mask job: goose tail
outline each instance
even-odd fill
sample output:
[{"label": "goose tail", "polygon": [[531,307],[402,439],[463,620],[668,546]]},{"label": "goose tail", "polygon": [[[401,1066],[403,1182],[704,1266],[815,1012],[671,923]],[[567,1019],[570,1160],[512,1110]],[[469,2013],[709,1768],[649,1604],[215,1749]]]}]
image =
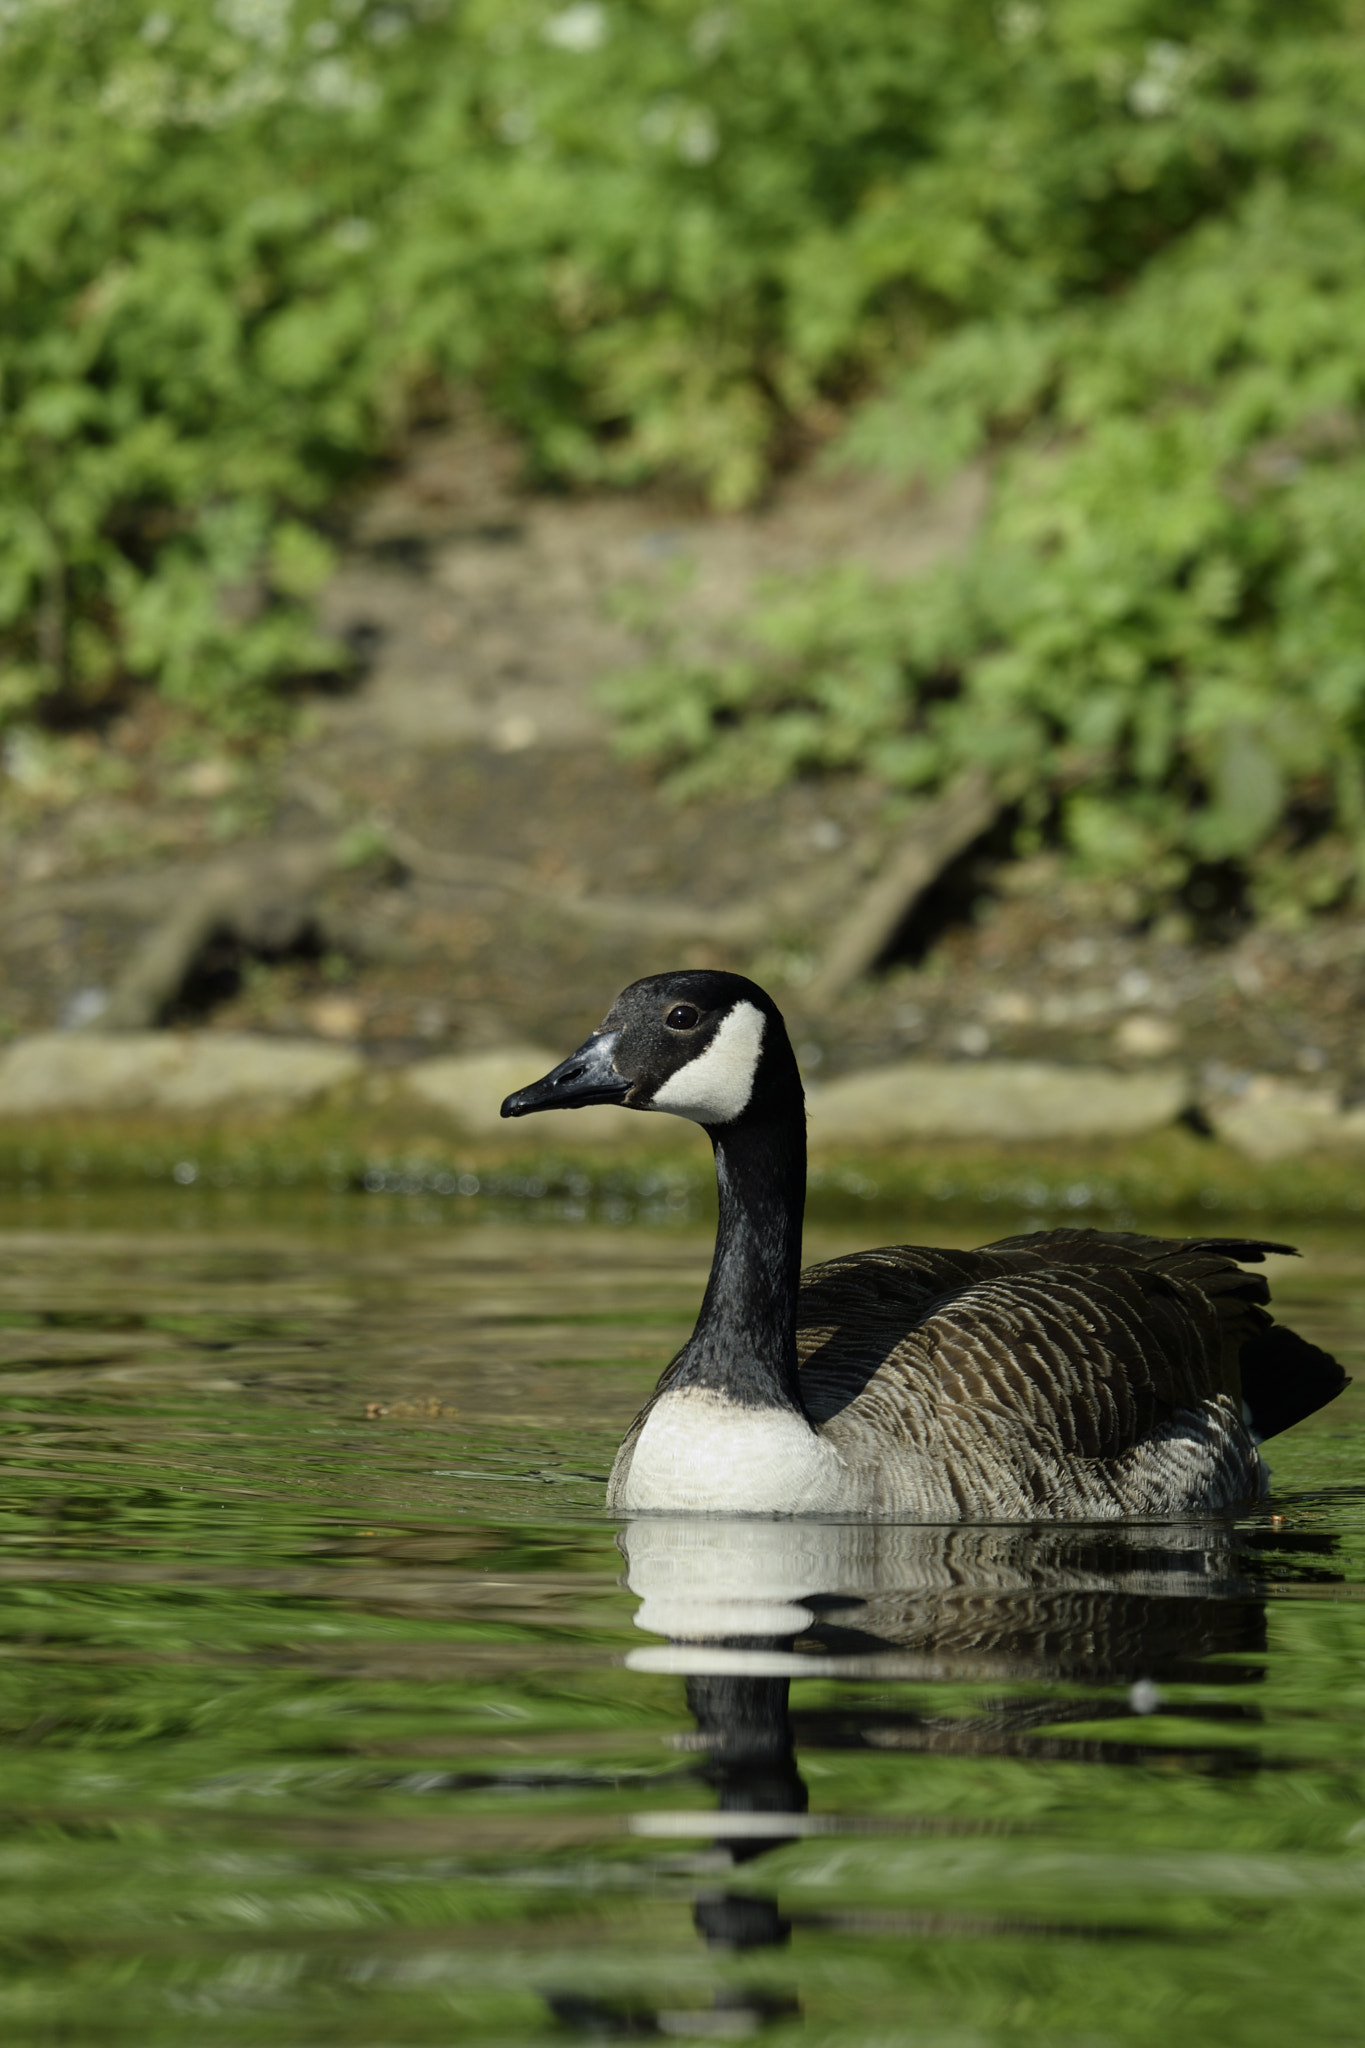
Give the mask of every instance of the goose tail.
[{"label": "goose tail", "polygon": [[1253,1431],[1261,1441],[1282,1432],[1333,1400],[1350,1382],[1341,1365],[1330,1355],[1285,1326],[1275,1324],[1255,1332],[1243,1342],[1240,1352],[1242,1395]]}]

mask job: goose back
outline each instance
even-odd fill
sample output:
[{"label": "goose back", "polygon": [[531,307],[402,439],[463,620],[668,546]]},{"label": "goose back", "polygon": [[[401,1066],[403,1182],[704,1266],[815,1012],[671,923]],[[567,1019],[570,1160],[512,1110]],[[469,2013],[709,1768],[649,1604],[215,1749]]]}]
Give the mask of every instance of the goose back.
[{"label": "goose back", "polygon": [[1056,1444],[1065,1454],[1093,1458],[1115,1455],[1171,1411],[1219,1393],[1241,1402],[1241,1346],[1270,1326],[1267,1279],[1239,1265],[1289,1248],[1260,1241],[1167,1240],[1061,1229],[965,1251],[897,1245],[873,1249],[807,1269],[802,1277],[797,1323],[803,1397],[813,1421],[827,1422],[860,1398],[884,1398],[888,1390],[877,1385],[894,1355],[904,1354],[901,1373],[931,1373],[950,1402],[1005,1402],[1056,1433]]},{"label": "goose back", "polygon": [[[970,1252],[892,1246],[829,1262],[805,1273],[797,1312],[802,1394],[809,1415],[853,1469],[877,1475],[877,1511],[938,1512],[950,1517],[1159,1515],[1182,1512],[1193,1500],[1208,1508],[1228,1507],[1265,1489],[1255,1416],[1244,1409],[1241,1356],[1272,1330],[1265,1276],[1242,1267],[1291,1248],[1265,1240],[1160,1238],[1076,1229],[1017,1236]],[[1335,1376],[1334,1392],[1345,1377],[1326,1355],[1290,1339]],[[1298,1412],[1318,1406],[1310,1388]]]}]

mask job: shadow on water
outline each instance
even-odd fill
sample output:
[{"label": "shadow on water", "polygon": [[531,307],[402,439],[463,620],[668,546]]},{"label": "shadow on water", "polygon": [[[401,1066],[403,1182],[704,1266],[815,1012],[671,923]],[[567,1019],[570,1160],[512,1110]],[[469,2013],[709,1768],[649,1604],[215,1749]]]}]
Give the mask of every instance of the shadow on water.
[{"label": "shadow on water", "polygon": [[[729,1888],[723,1878],[812,1835],[1008,1832],[1008,1823],[813,1811],[798,1756],[840,1750],[1144,1767],[1154,1762],[1153,1730],[1169,1712],[1162,1685],[1248,1688],[1265,1678],[1267,1581],[1339,1584],[1333,1535],[1237,1528],[1226,1522],[1117,1527],[937,1527],[651,1516],[633,1521],[618,1536],[639,1629],[667,1640],[626,1654],[632,1671],[683,1676],[695,1731],[674,1738],[715,1798],[714,1820],[655,1808],[632,1816],[632,1831],[659,1840],[709,1837],[709,1849],[691,1861],[710,1881],[694,1891],[692,1925],[708,1949],[733,1954],[786,1947],[797,1929],[881,1937],[986,1936],[1148,1939],[1156,1930],[1140,1924],[926,1911],[796,1911],[771,1889]],[[720,1987],[709,2009],[670,2010],[639,2000],[545,1991],[558,2021],[593,2037],[746,2036],[802,2014],[797,1992]],[[1218,1742],[1161,1741],[1160,1761],[1211,1778],[1247,1778],[1269,1767],[1258,1741],[1259,1707],[1241,1698],[1182,1702],[1179,1722],[1219,1724]],[[1019,1685],[955,1714],[898,1706],[889,1688],[909,1682]],[[792,1711],[792,1679],[830,1678],[849,1688],[843,1705]]]}]

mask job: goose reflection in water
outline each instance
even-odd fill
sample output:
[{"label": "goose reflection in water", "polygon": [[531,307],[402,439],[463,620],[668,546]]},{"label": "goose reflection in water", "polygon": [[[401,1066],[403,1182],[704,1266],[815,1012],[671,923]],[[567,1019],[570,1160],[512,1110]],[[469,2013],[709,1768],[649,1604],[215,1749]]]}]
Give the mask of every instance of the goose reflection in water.
[{"label": "goose reflection in water", "polygon": [[[925,1526],[684,1516],[634,1519],[619,1536],[640,1630],[665,1640],[629,1651],[632,1670],[682,1675],[695,1730],[675,1738],[717,1797],[717,1813],[647,1810],[632,1817],[635,1834],[681,1845],[710,1837],[710,1848],[684,1857],[684,1867],[713,1881],[693,1898],[694,1927],[710,1947],[734,1952],[782,1946],[805,1928],[868,1936],[1073,1935],[1120,1938],[1148,1929],[906,1911],[790,1912],[764,1891],[724,1889],[723,1874],[804,1836],[1007,1833],[1010,1824],[894,1814],[812,1812],[797,1750],[860,1749],[1126,1765],[1162,1763],[1211,1774],[1251,1774],[1263,1764],[1254,1740],[1177,1744],[1136,1740],[1138,1722],[1163,1711],[1162,1684],[1245,1687],[1264,1676],[1267,1578],[1330,1580],[1333,1538],[1207,1521],[1180,1525]],[[729,1990],[709,2008],[676,2012],[634,2002],[551,1997],[560,2020],[596,2033],[745,2035],[800,2012],[796,1998]],[[1026,1684],[961,1715],[885,1704],[889,1685],[979,1682]],[[835,1708],[791,1709],[792,1677],[875,1683],[880,1697]],[[1179,1719],[1258,1726],[1259,1709],[1242,1699],[1180,1703]],[[1067,1724],[1127,1723],[1109,1736],[1064,1733]]]}]

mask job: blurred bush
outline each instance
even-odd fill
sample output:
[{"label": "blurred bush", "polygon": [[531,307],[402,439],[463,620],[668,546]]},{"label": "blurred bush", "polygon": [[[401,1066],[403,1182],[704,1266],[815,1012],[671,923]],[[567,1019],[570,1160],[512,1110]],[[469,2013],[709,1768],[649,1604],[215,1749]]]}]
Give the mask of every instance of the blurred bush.
[{"label": "blurred bush", "polygon": [[670,469],[730,505],[758,491],[786,422],[893,350],[898,318],[916,324],[915,248],[926,236],[904,176],[933,157],[966,87],[1006,85],[990,14],[937,1],[908,12],[863,0],[833,12],[817,0],[749,0],[736,8],[612,0],[407,0],[4,0],[0,8],[0,283],[6,310],[0,411],[0,723],[43,711],[80,714],[138,675],[198,713],[249,731],[276,715],[278,681],[337,659],[312,628],[307,603],[330,559],[310,520],[421,411],[470,386],[520,434],[542,475],[623,483]]},{"label": "blurred bush", "polygon": [[[669,764],[680,791],[776,779],[809,767],[867,767],[900,788],[932,790],[972,763],[1025,787],[1021,836],[1057,831],[1081,868],[1122,881],[1136,911],[1191,885],[1210,894],[1248,889],[1255,907],[1290,920],[1360,889],[1365,870],[1365,419],[1365,10],[1328,4],[1293,13],[1229,1],[1175,8],[1080,0],[1068,6],[1005,5],[954,91],[931,158],[865,194],[847,229],[851,249],[888,246],[877,224],[900,223],[898,302],[917,308],[883,392],[860,408],[839,453],[904,476],[933,476],[994,450],[996,484],[991,518],[969,562],[895,588],[843,571],[772,593],[728,662],[665,646],[659,662],[610,686],[626,750]],[[830,247],[831,274],[848,278],[855,256]]]},{"label": "blurred bush", "polygon": [[845,458],[928,475],[993,450],[1000,479],[988,532],[967,567],[897,591],[840,575],[775,598],[731,663],[665,658],[614,691],[628,747],[671,764],[686,785],[864,764],[906,789],[930,788],[971,760],[1029,776],[1025,826],[1056,816],[1081,862],[1168,888],[1196,864],[1248,862],[1268,903],[1328,902],[1352,886],[1365,857],[1362,381],[1365,377],[1365,7],[1360,0],[1000,0],[734,0],[329,0],[2,0],[0,100],[8,146],[0,173],[0,722],[84,712],[139,676],[200,715],[252,732],[279,716],[281,681],[334,663],[308,606],[331,560],[318,528],[341,490],[421,418],[468,390],[519,434],[541,477],[624,484],[666,473],[733,507],[760,492],[773,466],[849,421]]}]

